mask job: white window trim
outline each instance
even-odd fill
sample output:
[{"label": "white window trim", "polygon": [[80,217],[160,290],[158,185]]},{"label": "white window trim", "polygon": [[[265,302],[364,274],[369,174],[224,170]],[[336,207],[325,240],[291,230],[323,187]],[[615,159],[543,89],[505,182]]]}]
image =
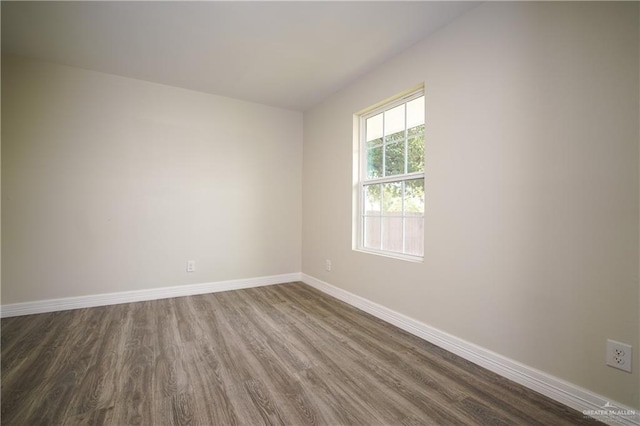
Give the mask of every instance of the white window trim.
[{"label": "white window trim", "polygon": [[[378,104],[374,107],[363,111],[356,115],[358,128],[353,136],[357,134],[355,151],[358,157],[357,165],[358,170],[355,174],[354,197],[357,203],[356,214],[353,224],[355,228],[353,249],[360,252],[420,263],[424,261],[424,256],[375,249],[364,246],[364,219],[363,193],[365,185],[380,183],[392,182],[402,181],[422,178],[426,187],[425,171],[371,179],[366,179],[365,174],[367,170],[366,134],[365,129],[367,119],[380,113],[425,95],[424,87],[420,85],[420,89],[414,89],[395,98]],[[425,118],[425,136],[426,134],[426,116]]]}]

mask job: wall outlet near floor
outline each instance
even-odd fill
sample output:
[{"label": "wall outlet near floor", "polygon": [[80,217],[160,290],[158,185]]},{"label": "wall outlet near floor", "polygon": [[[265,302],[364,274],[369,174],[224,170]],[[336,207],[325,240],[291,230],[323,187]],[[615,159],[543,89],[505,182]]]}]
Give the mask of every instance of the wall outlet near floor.
[{"label": "wall outlet near floor", "polygon": [[612,340],[607,340],[606,364],[610,366],[624,371],[631,372],[632,346]]},{"label": "wall outlet near floor", "polygon": [[330,259],[326,259],[325,262],[325,270],[327,271],[331,271],[332,269],[332,264]]},{"label": "wall outlet near floor", "polygon": [[189,272],[194,272],[195,270],[195,260],[188,260],[187,262],[186,271]]}]

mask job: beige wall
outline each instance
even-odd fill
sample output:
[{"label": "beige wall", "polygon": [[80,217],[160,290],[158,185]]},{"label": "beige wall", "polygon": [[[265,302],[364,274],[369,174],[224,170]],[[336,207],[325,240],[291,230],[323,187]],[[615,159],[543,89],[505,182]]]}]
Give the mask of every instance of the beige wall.
[{"label": "beige wall", "polygon": [[[2,230],[2,304],[290,273],[300,271],[302,113],[285,110],[181,89],[15,57],[4,57],[2,64]],[[185,273],[187,259],[197,260],[196,273]]]},{"label": "beige wall", "polygon": [[[471,342],[625,404],[639,408],[639,288],[638,217],[639,67],[638,3],[497,3],[482,5],[304,114],[303,195],[303,272]],[[424,263],[413,263],[352,251],[352,119],[353,113],[423,81],[426,89],[426,222]],[[604,366],[606,338],[629,343],[635,347],[633,375]],[[333,272],[324,271],[324,259],[332,259]]]}]

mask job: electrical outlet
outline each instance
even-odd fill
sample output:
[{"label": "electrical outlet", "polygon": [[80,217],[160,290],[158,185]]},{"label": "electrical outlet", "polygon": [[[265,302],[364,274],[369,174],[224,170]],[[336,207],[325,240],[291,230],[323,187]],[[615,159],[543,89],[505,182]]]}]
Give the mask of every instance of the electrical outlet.
[{"label": "electrical outlet", "polygon": [[332,269],[332,264],[330,259],[326,259],[325,262],[325,270],[327,271],[331,271]]},{"label": "electrical outlet", "polygon": [[188,260],[187,263],[186,271],[189,272],[194,272],[195,270],[195,260]]},{"label": "electrical outlet", "polygon": [[624,371],[631,372],[632,346],[612,340],[607,340],[606,364],[610,366]]}]

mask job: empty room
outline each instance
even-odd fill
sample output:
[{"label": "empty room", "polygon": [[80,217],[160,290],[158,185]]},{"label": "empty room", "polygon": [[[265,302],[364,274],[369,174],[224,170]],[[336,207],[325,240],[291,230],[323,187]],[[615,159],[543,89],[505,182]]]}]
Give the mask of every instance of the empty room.
[{"label": "empty room", "polygon": [[6,425],[513,425],[640,424],[640,7],[638,2],[467,2],[379,1],[197,2],[1,1],[1,424]]}]

